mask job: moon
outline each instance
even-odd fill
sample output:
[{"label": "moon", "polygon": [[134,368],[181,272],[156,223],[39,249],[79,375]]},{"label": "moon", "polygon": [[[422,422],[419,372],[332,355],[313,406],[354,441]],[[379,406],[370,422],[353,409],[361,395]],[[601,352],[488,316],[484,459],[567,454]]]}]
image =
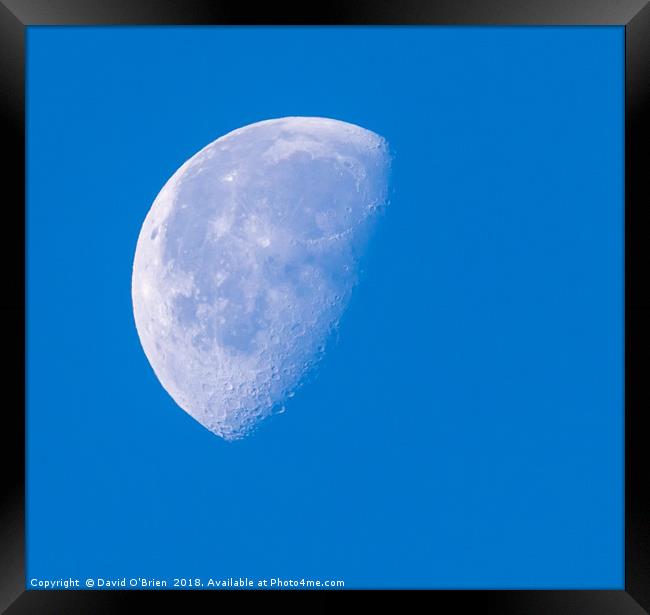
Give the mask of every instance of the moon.
[{"label": "moon", "polygon": [[295,395],[305,377],[325,351],[326,342],[342,316],[358,278],[359,262],[379,211],[386,205],[390,157],[387,141],[374,132],[344,121],[314,117],[288,117],[252,123],[218,138],[186,161],[168,180],[155,199],[143,223],[136,246],[132,279],[132,299],[135,323],[143,350],[161,385],[181,408],[210,431],[226,440],[237,440],[252,432],[261,420],[283,408],[287,399]]}]

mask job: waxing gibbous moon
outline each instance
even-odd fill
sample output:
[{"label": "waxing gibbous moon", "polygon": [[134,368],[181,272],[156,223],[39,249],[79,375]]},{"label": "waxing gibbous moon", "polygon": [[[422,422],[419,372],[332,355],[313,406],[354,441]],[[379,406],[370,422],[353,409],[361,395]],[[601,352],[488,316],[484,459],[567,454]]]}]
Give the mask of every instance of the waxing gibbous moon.
[{"label": "waxing gibbous moon", "polygon": [[143,222],[137,243],[132,275],[132,297],[135,321],[142,347],[160,383],[180,407],[209,430],[229,441],[243,437],[293,395],[322,353],[328,337],[338,323],[357,280],[358,264],[378,210],[386,204],[389,157],[386,140],[373,132],[343,121],[313,117],[290,117],[254,123],[219,137],[185,162],[164,185]]}]

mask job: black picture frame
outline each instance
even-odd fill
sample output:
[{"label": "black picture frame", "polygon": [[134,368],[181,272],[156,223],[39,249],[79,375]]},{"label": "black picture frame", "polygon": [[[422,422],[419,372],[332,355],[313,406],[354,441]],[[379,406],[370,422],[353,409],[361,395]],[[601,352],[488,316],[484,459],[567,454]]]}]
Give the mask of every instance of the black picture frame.
[{"label": "black picture frame", "polygon": [[[24,239],[25,155],[25,27],[35,25],[165,25],[186,24],[209,25],[272,24],[380,25],[625,25],[625,350],[625,589],[620,591],[503,590],[485,591],[428,591],[419,596],[427,607],[482,613],[514,614],[633,615],[650,611],[650,483],[643,468],[650,467],[650,451],[647,412],[650,407],[650,388],[647,383],[650,365],[650,294],[647,274],[650,201],[646,182],[649,136],[646,122],[650,92],[650,7],[647,0],[497,0],[433,1],[341,0],[301,6],[239,2],[183,0],[0,0],[0,93],[4,158],[2,184],[5,188],[1,249],[3,289],[0,312],[4,326],[3,346],[5,362],[2,373],[5,404],[2,419],[2,487],[0,517],[0,610],[12,615],[27,613],[110,613],[139,609],[161,600],[169,608],[186,608],[187,602],[206,601],[214,605],[225,596],[222,592],[124,591],[25,591],[25,428],[25,244]],[[286,592],[263,592],[267,597]],[[350,595],[345,592],[328,592],[332,595]]]}]

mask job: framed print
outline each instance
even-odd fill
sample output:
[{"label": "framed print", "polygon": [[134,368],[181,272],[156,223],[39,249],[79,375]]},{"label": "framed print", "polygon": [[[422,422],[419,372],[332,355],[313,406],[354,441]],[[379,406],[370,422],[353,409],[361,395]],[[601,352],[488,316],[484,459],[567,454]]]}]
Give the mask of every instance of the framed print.
[{"label": "framed print", "polygon": [[354,592],[409,590],[435,607],[511,614],[641,614],[650,609],[647,465],[646,191],[649,10],[645,2],[467,3],[338,4],[313,13],[254,10],[222,3],[3,2],[0,11],[8,224],[3,244],[8,270],[3,313],[7,327],[6,389],[15,393],[6,409],[0,606],[8,613],[109,613],[146,608],[151,602],[219,604],[225,592],[261,596],[313,591],[345,597]]}]

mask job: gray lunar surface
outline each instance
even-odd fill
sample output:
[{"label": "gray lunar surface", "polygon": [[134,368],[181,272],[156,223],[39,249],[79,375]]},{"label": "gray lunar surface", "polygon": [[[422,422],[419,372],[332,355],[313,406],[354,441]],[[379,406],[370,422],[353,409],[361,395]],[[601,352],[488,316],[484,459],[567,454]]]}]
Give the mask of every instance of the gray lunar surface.
[{"label": "gray lunar surface", "polygon": [[377,212],[386,202],[389,156],[386,141],[373,132],[342,121],[312,117],[290,117],[251,124],[215,140],[184,163],[164,185],[148,213],[139,234],[133,267],[132,294],[135,321],[142,347],[160,383],[180,407],[208,429],[227,440],[241,438],[291,397],[322,353],[328,337],[338,323],[357,279],[358,263]]}]

